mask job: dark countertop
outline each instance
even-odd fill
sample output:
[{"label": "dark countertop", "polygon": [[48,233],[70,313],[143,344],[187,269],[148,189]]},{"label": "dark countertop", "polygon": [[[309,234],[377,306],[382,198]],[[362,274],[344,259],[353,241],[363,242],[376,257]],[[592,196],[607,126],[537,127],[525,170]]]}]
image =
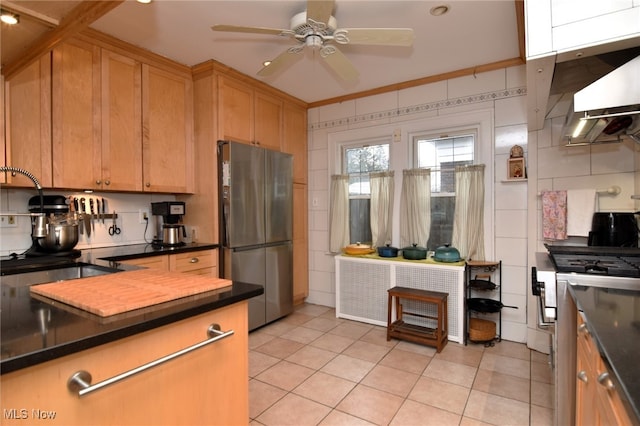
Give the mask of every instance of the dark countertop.
[{"label": "dark countertop", "polygon": [[569,290],[574,299],[579,310],[583,313],[588,329],[595,341],[616,385],[631,417],[635,415],[636,421],[640,421],[640,368],[638,368],[640,351],[640,291],[621,290],[606,288],[578,286],[569,286]]},{"label": "dark countertop", "polygon": [[[231,286],[108,317],[101,317],[46,298],[35,298],[30,295],[29,285],[6,284],[6,279],[1,284],[0,346],[1,350],[0,373],[4,374],[117,340],[233,304],[263,294],[263,287],[234,281]],[[217,248],[217,245],[197,244],[169,250],[150,250],[146,244],[86,250],[75,261],[107,266],[119,266],[115,261],[131,258]]]}]

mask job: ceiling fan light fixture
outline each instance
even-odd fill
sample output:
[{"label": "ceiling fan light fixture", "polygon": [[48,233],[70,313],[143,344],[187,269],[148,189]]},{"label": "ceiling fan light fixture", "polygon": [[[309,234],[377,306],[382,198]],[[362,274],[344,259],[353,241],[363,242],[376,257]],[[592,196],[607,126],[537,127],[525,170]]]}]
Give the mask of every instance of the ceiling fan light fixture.
[{"label": "ceiling fan light fixture", "polygon": [[15,25],[19,23],[19,15],[13,13],[5,10],[0,10],[0,21],[9,25]]},{"label": "ceiling fan light fixture", "polygon": [[270,60],[266,60],[263,62],[263,66],[266,67],[270,65],[272,61]]},{"label": "ceiling fan light fixture", "polygon": [[449,12],[450,8],[450,6],[443,4],[444,5],[439,5],[431,8],[430,10],[430,14],[434,16],[441,16]]},{"label": "ceiling fan light fixture", "polygon": [[313,49],[320,49],[323,45],[323,41],[322,37],[318,35],[313,34],[311,35],[306,36],[305,41],[305,45]]}]

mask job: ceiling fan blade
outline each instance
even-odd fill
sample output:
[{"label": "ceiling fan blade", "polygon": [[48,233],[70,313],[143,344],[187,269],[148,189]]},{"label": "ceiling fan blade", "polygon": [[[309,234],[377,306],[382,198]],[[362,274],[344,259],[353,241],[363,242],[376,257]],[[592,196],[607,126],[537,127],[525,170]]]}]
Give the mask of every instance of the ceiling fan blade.
[{"label": "ceiling fan blade", "polygon": [[342,44],[377,45],[402,46],[412,46],[414,38],[414,33],[413,29],[403,28],[346,28],[336,30],[333,35],[336,42]]},{"label": "ceiling fan blade", "polygon": [[327,24],[332,14],[334,6],[335,0],[307,0],[307,19],[311,19],[317,22]]},{"label": "ceiling fan blade", "polygon": [[320,51],[320,55],[333,70],[343,79],[347,81],[352,81],[358,79],[359,73],[346,56],[333,45],[325,45]]},{"label": "ceiling fan blade", "polygon": [[279,55],[267,65],[262,68],[257,74],[262,77],[267,77],[273,75],[287,67],[291,65],[303,57],[304,56],[299,53],[303,50],[303,46],[296,46],[286,50]]},{"label": "ceiling fan blade", "polygon": [[296,34],[293,31],[284,29],[279,29],[259,27],[251,27],[228,25],[215,25],[210,28],[214,31],[234,32],[245,33],[267,34],[274,35],[291,36]]}]

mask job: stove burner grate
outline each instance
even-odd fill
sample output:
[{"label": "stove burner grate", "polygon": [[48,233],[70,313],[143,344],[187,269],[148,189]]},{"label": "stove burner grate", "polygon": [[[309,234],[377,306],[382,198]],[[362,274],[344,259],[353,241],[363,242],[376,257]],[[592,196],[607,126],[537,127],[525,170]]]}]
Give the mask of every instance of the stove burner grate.
[{"label": "stove burner grate", "polygon": [[554,254],[552,258],[556,266],[557,272],[571,272],[595,275],[602,275],[628,277],[640,277],[640,257],[634,257],[601,256],[585,255],[564,255]]}]

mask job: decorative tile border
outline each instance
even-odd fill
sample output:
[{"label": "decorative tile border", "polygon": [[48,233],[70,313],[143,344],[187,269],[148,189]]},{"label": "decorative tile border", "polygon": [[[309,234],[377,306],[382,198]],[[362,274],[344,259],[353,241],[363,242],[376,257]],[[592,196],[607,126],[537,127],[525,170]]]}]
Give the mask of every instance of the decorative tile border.
[{"label": "decorative tile border", "polygon": [[324,129],[358,123],[403,116],[465,105],[513,97],[526,95],[527,91],[526,87],[515,88],[466,96],[458,98],[437,101],[430,103],[404,107],[391,110],[377,112],[314,123],[309,123],[309,130],[313,130]]}]

